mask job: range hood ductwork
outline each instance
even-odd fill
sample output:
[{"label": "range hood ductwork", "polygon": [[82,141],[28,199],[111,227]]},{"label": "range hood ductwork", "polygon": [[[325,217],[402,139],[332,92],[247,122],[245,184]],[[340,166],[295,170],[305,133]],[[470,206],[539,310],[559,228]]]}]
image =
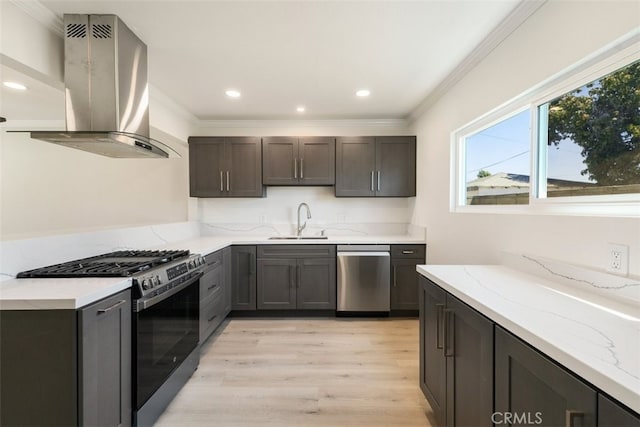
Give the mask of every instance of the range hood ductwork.
[{"label": "range hood ductwork", "polygon": [[31,138],[37,139],[106,156],[120,158],[156,158],[179,157],[178,153],[170,147],[149,137],[149,99],[147,73],[147,46],[115,15],[64,14],[65,80],[65,105],[66,131],[31,131]]}]

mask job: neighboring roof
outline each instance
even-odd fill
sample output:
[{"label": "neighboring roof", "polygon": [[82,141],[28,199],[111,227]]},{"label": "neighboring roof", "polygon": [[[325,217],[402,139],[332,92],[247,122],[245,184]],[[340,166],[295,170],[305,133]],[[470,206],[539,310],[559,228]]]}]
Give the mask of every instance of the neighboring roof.
[{"label": "neighboring roof", "polygon": [[[467,183],[467,188],[528,188],[530,185],[530,178],[528,175],[524,175],[501,172],[492,175],[474,180]],[[580,181],[576,181],[553,179],[548,179],[547,184],[552,187],[583,187],[597,185],[594,183]]]}]

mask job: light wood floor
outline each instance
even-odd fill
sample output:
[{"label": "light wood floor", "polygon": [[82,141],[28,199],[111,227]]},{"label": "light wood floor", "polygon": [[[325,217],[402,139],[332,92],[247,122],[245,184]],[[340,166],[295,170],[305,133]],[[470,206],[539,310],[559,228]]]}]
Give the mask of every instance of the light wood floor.
[{"label": "light wood floor", "polygon": [[430,425],[431,411],[418,386],[418,321],[414,319],[235,319],[222,324],[219,331],[203,345],[199,368],[157,422],[156,426],[330,426],[405,427]]}]

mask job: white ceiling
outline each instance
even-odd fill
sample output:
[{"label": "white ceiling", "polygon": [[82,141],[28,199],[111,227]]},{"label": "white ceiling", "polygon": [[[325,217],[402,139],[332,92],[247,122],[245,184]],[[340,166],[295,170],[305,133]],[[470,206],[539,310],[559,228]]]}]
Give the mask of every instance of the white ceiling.
[{"label": "white ceiling", "polygon": [[[43,5],[61,17],[63,13],[106,13],[118,15],[148,46],[150,83],[200,119],[382,119],[405,118],[457,67],[518,4],[520,0],[362,1],[184,1],[156,0],[122,1],[71,1],[39,0]],[[242,92],[240,99],[228,99],[223,92],[231,87]],[[365,99],[355,97],[355,90],[368,88],[372,95]],[[300,104],[307,108],[303,116],[295,110]]]}]

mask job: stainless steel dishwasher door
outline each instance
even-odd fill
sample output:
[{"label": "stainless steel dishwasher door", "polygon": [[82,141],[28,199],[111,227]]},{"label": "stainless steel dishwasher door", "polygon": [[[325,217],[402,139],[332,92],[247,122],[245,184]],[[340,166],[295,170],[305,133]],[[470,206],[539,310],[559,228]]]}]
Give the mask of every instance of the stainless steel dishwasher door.
[{"label": "stainless steel dishwasher door", "polygon": [[389,245],[337,245],[337,312],[388,312],[390,308],[390,258]]}]

